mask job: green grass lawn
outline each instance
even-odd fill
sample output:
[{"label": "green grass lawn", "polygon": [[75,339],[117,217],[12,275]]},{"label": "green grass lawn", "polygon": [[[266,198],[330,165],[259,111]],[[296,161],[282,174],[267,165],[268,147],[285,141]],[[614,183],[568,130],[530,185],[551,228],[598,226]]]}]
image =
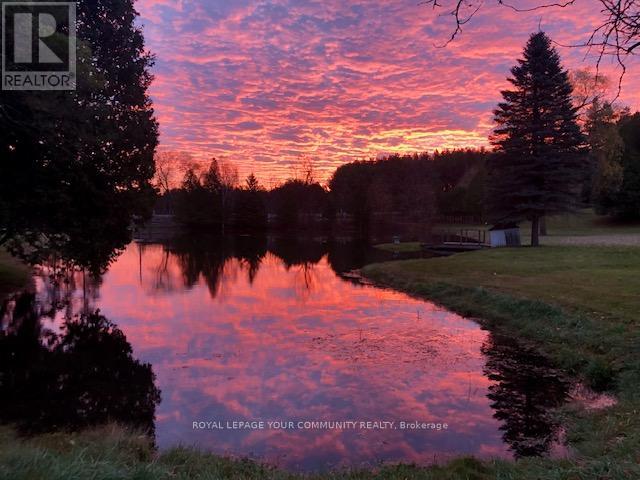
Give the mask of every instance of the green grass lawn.
[{"label": "green grass lawn", "polygon": [[[547,220],[548,236],[575,236],[598,235],[635,234],[640,234],[640,222],[624,222],[609,217],[597,215],[590,209],[586,209],[577,213],[550,217]],[[521,226],[525,232],[530,234],[530,223],[525,223]]]},{"label": "green grass lawn", "polygon": [[554,246],[553,247],[508,249],[489,249],[477,252],[463,253],[448,257],[409,260],[365,267],[365,273],[397,277],[405,282],[432,283],[444,282],[463,287],[483,287],[525,298],[558,305],[574,311],[587,312],[606,317],[615,317],[640,323],[640,249],[632,247],[588,247]]},{"label": "green grass lawn", "polygon": [[585,247],[559,246],[537,248],[491,249],[445,257],[382,263],[364,267],[363,273],[374,280],[408,292],[432,299],[465,315],[479,317],[492,328],[502,329],[536,343],[543,352],[554,358],[562,366],[596,384],[605,380],[594,377],[633,373],[640,377],[640,249],[631,247]]},{"label": "green grass lawn", "polygon": [[0,302],[8,295],[22,288],[28,284],[30,277],[30,272],[29,268],[14,258],[1,248],[0,251]]},{"label": "green grass lawn", "polygon": [[613,391],[619,400],[616,406],[598,412],[574,410],[566,411],[567,437],[579,460],[576,476],[561,475],[556,478],[640,478],[629,474],[618,476],[611,474],[591,477],[582,469],[591,462],[605,462],[626,468],[640,464],[640,304],[640,248],[626,247],[593,247],[557,246],[536,248],[494,249],[460,254],[449,257],[382,263],[365,267],[362,274],[376,281],[424,298],[430,299],[464,315],[476,318],[490,329],[510,335],[534,346],[570,375],[596,389]]}]

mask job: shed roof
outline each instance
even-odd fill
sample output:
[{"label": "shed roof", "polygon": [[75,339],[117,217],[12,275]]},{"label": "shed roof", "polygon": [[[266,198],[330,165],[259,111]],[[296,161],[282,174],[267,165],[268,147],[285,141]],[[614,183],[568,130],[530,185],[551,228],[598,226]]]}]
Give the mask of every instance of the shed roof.
[{"label": "shed roof", "polygon": [[518,229],[520,228],[518,224],[514,223],[500,223],[493,226],[493,227],[489,229],[490,231],[507,230]]}]

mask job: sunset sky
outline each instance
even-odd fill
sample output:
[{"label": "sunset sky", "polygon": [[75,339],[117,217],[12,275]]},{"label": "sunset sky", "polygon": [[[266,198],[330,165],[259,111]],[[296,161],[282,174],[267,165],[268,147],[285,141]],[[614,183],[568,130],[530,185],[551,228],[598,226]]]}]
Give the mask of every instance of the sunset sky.
[{"label": "sunset sky", "polygon": [[[274,0],[270,1],[228,0],[137,0],[148,48],[156,54],[155,81],[151,89],[161,132],[161,150],[186,151],[201,159],[216,157],[236,164],[242,176],[254,171],[266,186],[296,174],[296,165],[310,158],[323,181],[341,163],[380,155],[487,144],[487,135],[492,126],[492,112],[507,76],[529,35],[541,26],[559,45],[583,42],[600,17],[598,0],[577,0],[576,6],[520,14],[489,1],[456,41],[441,49],[453,29],[451,19],[415,0]],[[621,100],[635,108],[639,106],[640,63],[636,58],[629,66]],[[559,48],[568,69],[593,67],[595,60],[582,49]],[[515,1],[520,6],[532,6],[531,2]]]}]

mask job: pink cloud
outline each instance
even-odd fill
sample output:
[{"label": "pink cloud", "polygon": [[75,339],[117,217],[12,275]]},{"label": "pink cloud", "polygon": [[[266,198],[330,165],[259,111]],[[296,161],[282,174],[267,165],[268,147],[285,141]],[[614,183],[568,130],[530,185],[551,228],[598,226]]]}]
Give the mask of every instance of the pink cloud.
[{"label": "pink cloud", "polygon": [[[570,8],[542,10],[534,13],[519,13],[489,3],[447,48],[439,48],[451,31],[451,21],[414,1],[366,2],[276,0],[261,2],[139,0],[137,4],[149,49],[157,55],[156,78],[151,90],[161,127],[161,148],[192,152],[196,158],[219,157],[236,163],[242,175],[255,171],[264,183],[290,176],[302,157],[314,160],[321,177],[325,178],[341,163],[383,154],[430,150],[437,148],[486,145],[491,125],[491,111],[499,99],[499,90],[506,85],[505,79],[530,34],[541,26],[560,44],[572,44],[584,39],[599,17],[596,0],[585,0]],[[558,47],[568,69],[594,65],[582,49]],[[622,101],[635,107],[640,104],[638,95],[631,86],[640,78],[633,67],[625,82]],[[616,76],[613,66],[606,64],[602,69]]]}]

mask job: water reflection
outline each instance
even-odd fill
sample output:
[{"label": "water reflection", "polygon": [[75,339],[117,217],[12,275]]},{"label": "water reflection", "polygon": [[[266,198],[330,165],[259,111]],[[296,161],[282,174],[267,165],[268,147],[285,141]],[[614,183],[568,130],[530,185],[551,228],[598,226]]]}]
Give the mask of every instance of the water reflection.
[{"label": "water reflection", "polygon": [[[397,254],[381,251],[363,243],[350,241],[340,242],[323,239],[241,236],[233,237],[205,236],[178,237],[162,245],[162,255],[157,254],[158,244],[136,244],[139,260],[137,268],[141,282],[148,288],[167,293],[174,292],[178,289],[192,289],[202,280],[214,299],[222,288],[221,280],[228,280],[240,272],[246,275],[247,281],[252,284],[259,272],[262,262],[268,254],[277,258],[287,270],[296,272],[302,281],[300,295],[305,296],[313,287],[313,267],[326,257],[329,265],[337,274],[341,275],[372,262],[429,255],[420,253],[404,254],[401,258]],[[142,257],[146,258],[146,272],[142,268]],[[149,260],[154,266],[149,270]]]},{"label": "water reflection", "polygon": [[499,336],[491,336],[488,342],[483,345],[482,350],[487,357],[485,372],[489,379],[495,382],[490,387],[488,396],[492,401],[491,406],[496,410],[495,417],[502,421],[503,440],[509,445],[515,457],[537,456],[546,454],[560,441],[559,436],[561,429],[558,419],[554,415],[554,409],[563,404],[569,393],[569,385],[548,362],[530,349],[517,344],[513,340]]},{"label": "water reflection", "polygon": [[0,312],[0,318],[4,319],[0,333],[0,421],[16,425],[22,433],[31,433],[75,429],[113,421],[129,425],[153,434],[155,409],[160,400],[160,393],[154,384],[155,377],[150,365],[141,363],[133,358],[131,347],[122,331],[99,312],[81,315],[65,320],[58,332],[45,328],[41,319],[55,315],[52,310],[44,311],[34,294],[26,293],[7,303]]},{"label": "water reflection", "polygon": [[[29,357],[37,372],[46,354],[63,358],[50,363],[72,371],[76,379],[65,391],[77,393],[81,385],[88,385],[90,404],[99,405],[92,411],[81,405],[82,419],[56,418],[56,425],[86,423],[101,419],[98,413],[113,406],[107,417],[149,424],[158,399],[149,365],[134,360],[127,340],[140,360],[153,366],[163,398],[156,411],[156,438],[160,447],[191,443],[218,453],[252,457],[295,470],[322,470],[343,466],[371,466],[380,461],[429,463],[463,453],[485,457],[505,457],[547,454],[553,447],[559,427],[548,411],[563,402],[567,387],[540,358],[480,329],[475,323],[436,306],[393,291],[353,283],[342,278],[343,273],[385,255],[356,244],[322,241],[243,237],[226,239],[200,237],[175,240],[164,245],[131,244],[100,281],[87,286],[87,279],[76,276],[54,295],[41,280],[38,296],[48,295],[66,304],[66,314],[99,310],[119,324],[121,331],[105,320],[92,323],[83,315],[69,327],[59,314],[30,319],[28,332],[17,336],[18,314],[2,339],[21,337],[32,347],[11,347],[15,350],[40,352]],[[447,422],[447,431],[381,430],[193,430],[193,421],[232,421],[236,420],[323,421],[357,420]],[[43,348],[47,328],[64,327],[53,343]],[[59,376],[45,377],[41,398],[48,397]],[[12,416],[26,421],[29,413],[45,409],[40,403]],[[3,386],[4,403],[18,403],[8,387]],[[102,335],[111,338],[101,350],[90,348]],[[101,403],[97,397],[104,392],[109,400]],[[98,389],[99,380],[111,387]],[[79,357],[74,367],[70,355]],[[89,334],[84,344],[79,337]]]}]

